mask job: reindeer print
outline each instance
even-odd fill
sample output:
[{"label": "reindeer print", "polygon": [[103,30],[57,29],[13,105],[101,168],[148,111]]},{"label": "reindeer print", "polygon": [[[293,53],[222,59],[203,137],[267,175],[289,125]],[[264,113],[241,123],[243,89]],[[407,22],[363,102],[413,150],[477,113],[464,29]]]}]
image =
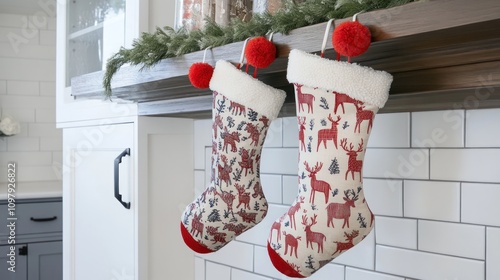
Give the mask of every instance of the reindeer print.
[{"label": "reindeer print", "polygon": [[350,103],[356,105],[363,103],[359,101],[353,98],[352,98],[346,94],[340,93],[334,91],[335,98],[334,113],[335,114],[337,114],[337,110],[340,105],[342,108],[343,114],[345,114],[345,110],[344,105],[346,103]]},{"label": "reindeer print", "polygon": [[239,235],[246,229],[246,226],[244,224],[238,223],[240,224],[227,223],[225,224],[224,225],[223,230],[226,230],[234,232],[234,234]]},{"label": "reindeer print", "polygon": [[218,227],[208,226],[207,229],[207,233],[211,236],[213,237],[213,244],[220,243],[226,243],[226,239],[225,239],[227,234],[223,232],[219,232],[218,229]]},{"label": "reindeer print", "polygon": [[285,216],[281,216],[279,220],[274,222],[271,228],[271,236],[273,232],[273,230],[276,230],[277,232],[277,241],[278,243],[281,239],[281,222],[284,220]]},{"label": "reindeer print", "polygon": [[249,150],[242,147],[243,148],[240,148],[241,161],[239,162],[238,163],[242,169],[243,170],[245,171],[245,176],[249,175],[248,174],[248,170],[249,170],[252,175],[254,172],[254,161],[253,157],[254,157],[256,153],[256,149],[252,149],[250,153],[249,154]]},{"label": "reindeer print", "polygon": [[290,227],[296,229],[295,213],[296,214],[299,210],[302,203],[303,205],[304,201],[304,197],[301,196],[299,201],[294,204],[294,205],[290,207],[287,213],[287,214],[289,217],[290,223]]},{"label": "reindeer print", "polygon": [[226,128],[225,126],[224,131],[221,135],[222,140],[223,138],[224,144],[223,148],[227,154],[227,150],[228,144],[231,148],[231,152],[236,152],[237,150],[236,146],[236,142],[240,143],[240,133],[235,131],[236,132],[228,132],[227,126]]},{"label": "reindeer print", "polygon": [[244,222],[249,223],[256,223],[256,215],[259,213],[251,213],[253,212],[247,213],[244,209],[240,209],[240,211],[236,213],[243,219]]},{"label": "reindeer print", "polygon": [[301,236],[295,237],[290,234],[288,234],[284,231],[283,230],[283,234],[285,237],[285,253],[284,253],[286,256],[288,248],[290,247],[290,256],[292,256],[294,252],[295,253],[295,257],[298,258],[297,254],[298,242],[299,241],[301,240]]},{"label": "reindeer print", "polygon": [[233,203],[235,199],[235,194],[234,196],[231,192],[223,191],[219,192],[215,191],[215,195],[218,195],[227,206],[227,210],[228,212],[232,212],[233,207]]},{"label": "reindeer print", "polygon": [[325,203],[328,203],[329,198],[330,194],[331,188],[330,184],[324,181],[318,180],[316,179],[316,175],[321,169],[323,165],[323,163],[319,162],[317,162],[314,168],[310,168],[308,163],[304,162],[306,170],[309,172],[309,177],[311,178],[311,182],[310,185],[312,190],[311,193],[309,201],[310,203],[314,203],[315,197],[315,193],[316,191],[324,193],[325,199]]},{"label": "reindeer print", "polygon": [[337,120],[333,120],[331,113],[328,117],[328,119],[331,123],[331,127],[328,129],[323,129],[318,131],[318,136],[317,151],[319,151],[319,147],[323,141],[324,147],[326,150],[327,148],[327,141],[332,140],[336,149],[337,149],[337,136],[338,132],[337,127],[341,118],[340,116],[337,116]]},{"label": "reindeer print", "polygon": [[313,244],[311,243],[317,243],[318,247],[318,253],[323,253],[323,242],[326,241],[326,237],[323,233],[319,232],[315,232],[311,230],[311,227],[317,223],[316,219],[318,214],[314,214],[314,217],[310,218],[312,220],[311,221],[310,225],[307,221],[307,216],[305,215],[302,216],[302,223],[305,227],[306,239],[306,245],[308,249],[309,244],[311,245],[311,249],[313,249]]},{"label": "reindeer print", "polygon": [[[353,189],[349,190],[344,190],[344,198],[345,203],[331,203],[326,207],[327,213],[327,228],[331,224],[334,228],[334,223],[333,219],[343,219],[344,221],[342,227],[343,229],[346,225],[349,229],[349,220],[351,216],[351,207],[353,208],[355,207],[355,203],[358,199],[358,196]],[[350,193],[352,195],[350,198]]]},{"label": "reindeer print", "polygon": [[361,123],[366,120],[368,121],[367,132],[368,134],[372,126],[375,113],[373,111],[369,110],[363,110],[365,106],[359,106],[356,104],[356,119],[355,131],[356,133],[356,129],[359,134],[360,132]]},{"label": "reindeer print", "polygon": [[204,224],[200,221],[201,219],[201,217],[204,211],[202,211],[202,212],[197,215],[198,214],[195,214],[191,223],[191,229],[190,233],[194,235],[196,237],[197,237],[199,233],[202,237],[203,236],[203,232]]},{"label": "reindeer print", "polygon": [[241,187],[239,184],[235,183],[235,188],[236,188],[238,192],[238,196],[239,204],[235,207],[238,208],[243,204],[244,208],[247,208],[249,211],[250,209],[250,204],[249,206],[250,198],[250,193],[245,192],[246,190],[243,184]]},{"label": "reindeer print", "polygon": [[362,181],[362,177],[361,172],[363,164],[363,160],[357,160],[358,153],[362,152],[363,150],[363,139],[361,139],[361,143],[359,143],[358,148],[357,150],[354,150],[354,146],[351,142],[348,150],[347,145],[347,139],[345,138],[341,140],[341,147],[346,151],[348,156],[349,156],[348,163],[348,169],[345,174],[345,180],[347,180],[347,177],[350,172],[352,176],[353,181],[354,179],[355,173],[359,173],[360,174],[359,178],[360,183]]},{"label": "reindeer print", "polygon": [[221,115],[216,115],[214,119],[214,121],[212,127],[214,138],[215,139],[217,139],[218,129],[222,129],[223,127],[223,119]]},{"label": "reindeer print", "polygon": [[296,88],[297,100],[299,112],[304,110],[304,109],[303,105],[306,104],[308,113],[313,113],[313,103],[315,99],[314,95],[305,93],[302,92],[302,87],[303,85],[295,83]]},{"label": "reindeer print", "polygon": [[305,140],[305,133],[304,133],[306,129],[306,118],[304,117],[298,117],[299,133],[300,150],[302,151],[306,151]]},{"label": "reindeer print", "polygon": [[354,247],[353,240],[359,235],[359,231],[358,230],[354,230],[349,234],[346,232],[344,232],[344,236],[346,237],[346,241],[348,242],[339,242],[337,241],[333,242],[337,244],[337,248],[335,252],[332,255],[339,253],[339,254],[353,247]]},{"label": "reindeer print", "polygon": [[255,125],[251,123],[247,123],[245,130],[250,134],[249,138],[253,141],[250,142],[250,146],[251,145],[257,146],[259,144],[260,134],[259,128],[258,125]]},{"label": "reindeer print", "polygon": [[222,155],[221,158],[223,165],[218,164],[217,169],[218,167],[218,171],[219,179],[224,182],[225,182],[228,187],[231,183],[231,175],[233,170],[231,165],[229,164],[228,163],[227,157],[224,155]]},{"label": "reindeer print", "polygon": [[246,115],[245,110],[245,106],[233,101],[230,101],[230,105],[231,113],[234,115],[238,115],[238,116],[242,114],[245,116]]},{"label": "reindeer print", "polygon": [[257,181],[254,186],[253,188],[254,194],[253,192],[252,196],[255,200],[258,196],[260,200],[265,197],[263,190],[260,184],[260,181]]}]

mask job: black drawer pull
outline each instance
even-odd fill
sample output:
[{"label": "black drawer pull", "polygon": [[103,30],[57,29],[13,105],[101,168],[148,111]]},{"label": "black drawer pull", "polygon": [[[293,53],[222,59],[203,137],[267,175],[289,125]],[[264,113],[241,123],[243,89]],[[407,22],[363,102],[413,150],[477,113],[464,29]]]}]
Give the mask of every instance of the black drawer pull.
[{"label": "black drawer pull", "polygon": [[130,202],[124,202],[122,199],[122,195],[120,194],[119,179],[119,165],[122,161],[122,158],[128,155],[130,156],[130,148],[126,148],[114,161],[114,195],[117,200],[127,209],[130,209]]},{"label": "black drawer pull", "polygon": [[52,216],[54,217],[44,218],[37,218],[31,217],[30,220],[36,222],[43,222],[52,221],[57,219],[57,216]]}]

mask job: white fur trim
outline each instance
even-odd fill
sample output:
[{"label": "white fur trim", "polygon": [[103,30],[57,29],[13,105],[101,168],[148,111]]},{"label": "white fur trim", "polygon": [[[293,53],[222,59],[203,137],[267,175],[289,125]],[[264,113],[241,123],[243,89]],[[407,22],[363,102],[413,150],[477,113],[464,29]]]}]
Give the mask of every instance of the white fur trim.
[{"label": "white fur trim", "polygon": [[393,79],[389,73],[382,71],[378,71],[368,67],[341,61],[336,61],[323,58],[319,56],[294,49],[290,52],[287,73],[288,82],[302,84],[311,87],[318,87],[346,94],[356,99],[369,104],[374,105],[380,108],[384,106],[388,98],[390,86]]},{"label": "white fur trim", "polygon": [[279,112],[285,100],[286,94],[283,90],[276,89],[252,77],[246,73],[238,69],[231,63],[220,59],[216,64],[214,72],[210,82],[210,89],[218,92],[231,100],[250,108],[272,120],[277,118]]}]

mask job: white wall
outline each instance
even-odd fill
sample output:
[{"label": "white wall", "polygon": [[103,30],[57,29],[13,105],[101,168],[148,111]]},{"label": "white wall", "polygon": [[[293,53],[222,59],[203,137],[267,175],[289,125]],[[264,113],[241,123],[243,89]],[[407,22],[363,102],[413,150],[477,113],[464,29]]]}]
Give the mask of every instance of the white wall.
[{"label": "white wall", "polygon": [[[500,168],[498,162],[500,155],[500,109],[482,110],[457,110],[411,113],[381,114],[377,115],[366,155],[364,167],[364,183],[367,200],[376,215],[375,229],[364,241],[323,268],[308,279],[323,280],[408,280],[421,279],[458,280],[479,279],[494,280],[500,279]],[[296,165],[285,162],[284,158],[296,158],[298,151],[298,135],[296,118],[283,118],[273,122],[263,151],[261,171],[264,190],[270,205],[270,212],[263,222],[247,232],[216,253],[196,256],[195,280],[258,280],[287,279],[274,269],[267,255],[266,242],[271,224],[278,217],[287,210],[297,193],[296,174]],[[210,178],[209,170],[211,146],[210,120],[195,121],[195,190],[198,195]]]},{"label": "white wall", "polygon": [[31,15],[0,14],[0,114],[9,114],[21,123],[21,133],[11,137],[0,139],[0,194],[5,194],[6,185],[7,163],[11,161],[17,162],[17,188],[18,192],[53,190],[61,189],[61,182],[57,169],[52,166],[61,162],[62,132],[55,128],[55,62],[56,22],[55,18],[45,18],[39,13]]}]

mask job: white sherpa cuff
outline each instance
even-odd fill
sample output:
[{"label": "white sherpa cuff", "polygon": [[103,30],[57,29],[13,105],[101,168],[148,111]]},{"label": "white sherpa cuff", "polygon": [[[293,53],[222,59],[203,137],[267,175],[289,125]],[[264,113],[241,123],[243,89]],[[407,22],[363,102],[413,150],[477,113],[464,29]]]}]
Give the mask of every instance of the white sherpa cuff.
[{"label": "white sherpa cuff", "polygon": [[294,49],[290,52],[289,57],[287,73],[288,82],[301,84],[310,87],[318,87],[346,94],[360,101],[376,106],[380,108],[384,106],[388,98],[390,86],[393,79],[389,73],[372,69],[372,68],[346,62],[326,59],[319,56]]},{"label": "white sherpa cuff", "polygon": [[250,108],[272,120],[276,119],[285,99],[286,95],[284,91],[276,89],[252,77],[246,73],[238,69],[231,63],[220,59],[216,64],[214,72],[210,82],[210,89],[218,92],[231,100]]}]

